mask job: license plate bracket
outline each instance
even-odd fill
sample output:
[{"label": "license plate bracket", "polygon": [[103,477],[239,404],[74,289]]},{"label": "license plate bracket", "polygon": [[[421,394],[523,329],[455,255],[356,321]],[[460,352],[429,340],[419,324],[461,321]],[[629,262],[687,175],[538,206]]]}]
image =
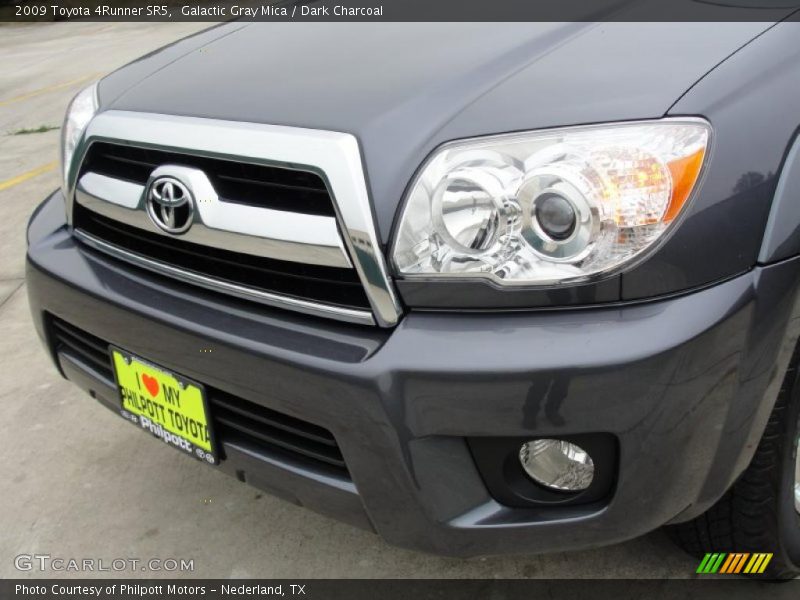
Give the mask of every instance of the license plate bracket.
[{"label": "license plate bracket", "polygon": [[115,378],[120,398],[120,415],[168,444],[208,464],[215,465],[220,462],[211,421],[206,391],[203,385],[191,380],[114,346],[108,346],[114,370]]}]

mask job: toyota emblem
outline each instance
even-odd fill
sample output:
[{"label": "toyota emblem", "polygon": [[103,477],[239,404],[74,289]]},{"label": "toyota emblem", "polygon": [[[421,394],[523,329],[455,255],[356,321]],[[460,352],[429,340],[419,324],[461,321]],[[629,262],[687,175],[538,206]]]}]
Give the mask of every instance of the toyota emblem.
[{"label": "toyota emblem", "polygon": [[191,227],[193,221],[194,205],[191,192],[184,184],[174,177],[170,176],[162,176],[153,180],[149,186],[146,199],[146,206],[149,217],[158,228],[170,234],[182,234]]}]

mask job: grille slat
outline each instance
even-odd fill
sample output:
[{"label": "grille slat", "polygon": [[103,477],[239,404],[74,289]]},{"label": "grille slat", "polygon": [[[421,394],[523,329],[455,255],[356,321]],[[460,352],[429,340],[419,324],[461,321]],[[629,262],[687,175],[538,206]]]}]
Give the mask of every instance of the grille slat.
[{"label": "grille slat", "polygon": [[105,375],[109,375],[109,379],[113,379],[112,373],[109,369],[108,362],[101,359],[91,352],[86,350],[78,344],[62,343],[62,347],[66,347],[68,351],[77,353],[79,357],[90,362],[93,367],[101,372]]},{"label": "grille slat", "polygon": [[[327,429],[275,411],[254,403],[213,388],[206,387],[213,428],[219,442],[242,444],[255,451],[272,455],[284,455],[349,478],[344,460],[334,437]],[[56,351],[66,353],[96,370],[110,381],[114,381],[113,368],[107,342],[55,317],[50,317],[49,322]]]},{"label": "grille slat", "polygon": [[[178,251],[192,256],[195,261],[211,256],[227,268],[252,268],[274,277],[283,277],[303,280],[312,276],[316,282],[330,283],[338,285],[361,287],[361,283],[355,277],[345,278],[338,272],[327,273],[324,269],[307,269],[303,264],[293,263],[296,272],[283,271],[276,260],[274,265],[259,258],[237,254],[233,256],[228,252],[217,252],[212,248],[200,246],[193,244],[180,243],[177,247]],[[176,249],[175,242],[171,239],[160,236],[153,236],[144,231],[129,227],[104,217],[91,215],[103,227],[112,231],[119,236],[129,236],[135,238],[139,243],[157,246],[164,252],[174,253]]]},{"label": "grille slat", "polygon": [[111,177],[145,185],[151,172],[159,165],[172,164],[201,169],[206,173],[220,197],[227,201],[274,209],[314,215],[335,216],[335,211],[326,184],[319,175],[311,172],[161,150],[101,142],[96,142],[91,146],[83,163],[82,172],[90,171]]},{"label": "grille slat", "polygon": [[52,320],[53,331],[56,342],[56,350],[65,349],[72,354],[77,354],[79,359],[89,360],[91,366],[112,381],[114,380],[112,367],[107,345],[97,338],[87,333],[68,325],[62,321]]},{"label": "grille slat", "polygon": [[53,324],[56,329],[82,344],[89,347],[97,353],[97,355],[107,357],[107,344],[98,338],[68,325],[61,321],[54,321]]},{"label": "grille slat", "polygon": [[269,411],[259,411],[259,407],[248,403],[244,403],[232,396],[217,394],[214,399],[215,406],[224,410],[254,421],[294,434],[313,440],[327,446],[336,447],[336,442],[332,435],[324,429],[292,419],[291,417],[285,418],[280,414]]},{"label": "grille slat", "polygon": [[223,432],[229,429],[264,443],[277,446],[283,449],[342,468],[345,466],[343,461],[328,453],[315,450],[310,444],[306,443],[301,446],[293,442],[291,438],[281,436],[278,429],[271,431],[267,428],[256,428],[251,426],[243,420],[238,419],[229,415],[223,415],[217,414],[214,421],[215,427]]},{"label": "grille slat", "polygon": [[200,245],[177,238],[170,238],[133,227],[88,210],[80,204],[74,204],[73,221],[75,227],[113,245],[149,259],[215,279],[259,290],[351,309],[370,310],[370,304],[357,273],[352,269],[306,264],[254,256],[223,249]]}]

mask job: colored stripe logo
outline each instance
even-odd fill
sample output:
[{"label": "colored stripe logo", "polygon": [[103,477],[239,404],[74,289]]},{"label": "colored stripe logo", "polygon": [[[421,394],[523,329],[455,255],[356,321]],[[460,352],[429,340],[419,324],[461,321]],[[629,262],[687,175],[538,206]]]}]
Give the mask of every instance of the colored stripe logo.
[{"label": "colored stripe logo", "polygon": [[707,553],[697,569],[696,573],[701,574],[763,574],[773,557],[773,553]]}]

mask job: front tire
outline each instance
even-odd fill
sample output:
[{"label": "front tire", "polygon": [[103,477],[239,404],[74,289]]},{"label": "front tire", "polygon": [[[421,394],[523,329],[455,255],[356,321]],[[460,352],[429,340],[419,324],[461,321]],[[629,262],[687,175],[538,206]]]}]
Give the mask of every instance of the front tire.
[{"label": "front tire", "polygon": [[791,579],[800,575],[800,459],[797,454],[800,443],[800,382],[798,378],[798,360],[800,353],[796,350],[763,436],[750,465],[722,499],[704,514],[691,521],[668,527],[672,537],[689,553],[701,558],[707,553],[720,552],[774,553],[773,557],[762,577],[777,580]]}]

